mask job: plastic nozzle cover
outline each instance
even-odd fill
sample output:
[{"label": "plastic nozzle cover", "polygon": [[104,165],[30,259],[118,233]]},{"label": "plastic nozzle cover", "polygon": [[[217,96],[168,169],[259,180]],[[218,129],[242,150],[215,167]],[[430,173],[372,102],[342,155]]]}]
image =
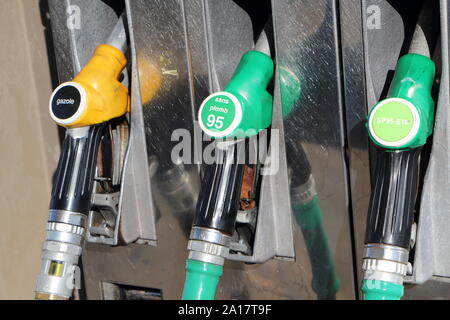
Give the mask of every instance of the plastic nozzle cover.
[{"label": "plastic nozzle cover", "polygon": [[375,172],[375,181],[372,191],[367,219],[365,238],[365,243],[381,243],[401,247],[409,250],[410,244],[412,225],[414,221],[414,210],[419,182],[419,158],[422,147],[406,151],[387,152],[383,150],[378,151]]},{"label": "plastic nozzle cover", "polygon": [[205,133],[213,138],[234,137],[241,138],[254,136],[271,125],[272,117],[272,96],[266,89],[273,76],[274,70],[274,65],[272,59],[265,54],[257,51],[248,51],[242,58],[234,74],[224,90],[225,91],[214,93],[205,99],[199,109],[198,119],[200,126]]},{"label": "plastic nozzle cover", "polygon": [[182,296],[182,300],[214,300],[217,286],[220,278],[223,273],[223,267],[218,265],[198,261],[192,260],[186,260],[186,277],[185,284]]},{"label": "plastic nozzle cover", "polygon": [[413,149],[424,145],[428,137],[432,134],[434,119],[434,102],[431,96],[431,90],[433,85],[435,74],[435,65],[432,60],[424,56],[417,54],[406,54],[398,62],[394,78],[391,85],[387,98],[375,105],[370,112],[367,126],[370,138],[377,145],[387,149],[398,150]]}]

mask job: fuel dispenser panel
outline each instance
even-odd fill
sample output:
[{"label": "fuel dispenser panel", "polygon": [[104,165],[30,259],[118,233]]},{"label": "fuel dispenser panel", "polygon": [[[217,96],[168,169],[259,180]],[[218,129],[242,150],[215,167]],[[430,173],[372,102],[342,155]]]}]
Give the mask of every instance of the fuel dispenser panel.
[{"label": "fuel dispenser panel", "polygon": [[[84,283],[74,293],[92,299],[383,299],[443,297],[450,272],[446,250],[448,210],[447,191],[448,137],[448,31],[447,2],[412,1],[408,8],[390,0],[339,1],[335,0],[131,0],[115,1],[87,0],[48,1],[60,86],[55,90],[49,110],[54,121],[68,129],[55,181],[43,258],[43,265],[36,290],[39,298],[72,297],[72,291],[62,290],[61,280],[81,265]],[[62,113],[57,104],[78,104],[71,114]],[[70,18],[75,9],[82,13],[83,26]]]}]

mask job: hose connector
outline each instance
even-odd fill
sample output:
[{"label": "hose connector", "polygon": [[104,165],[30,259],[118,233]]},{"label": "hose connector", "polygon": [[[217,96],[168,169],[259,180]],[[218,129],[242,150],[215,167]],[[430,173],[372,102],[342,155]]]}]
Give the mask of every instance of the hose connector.
[{"label": "hose connector", "polygon": [[363,262],[363,268],[364,274],[363,279],[362,290],[365,300],[399,300],[403,294],[403,280],[407,273],[408,267],[408,257],[409,253],[407,249],[395,246],[382,244],[366,244],[365,247]]},{"label": "hose connector", "polygon": [[191,231],[190,238],[188,245],[189,254],[188,259],[223,266],[225,260],[228,256],[229,250],[229,244],[231,240],[231,237],[217,230],[194,226]]},{"label": "hose connector", "polygon": [[78,261],[82,251],[82,244],[85,232],[86,215],[67,211],[57,210],[50,210],[47,226],[47,236],[42,248],[41,269],[37,279],[35,291],[36,295],[36,299],[45,300],[66,300],[71,298],[74,288],[79,287],[80,275],[80,271],[78,265]]},{"label": "hose connector", "polygon": [[188,244],[189,256],[186,265],[186,277],[185,284],[182,296],[182,300],[214,300],[216,289],[223,272],[223,265],[229,252],[230,237],[217,230],[194,226],[191,231],[190,238]]}]

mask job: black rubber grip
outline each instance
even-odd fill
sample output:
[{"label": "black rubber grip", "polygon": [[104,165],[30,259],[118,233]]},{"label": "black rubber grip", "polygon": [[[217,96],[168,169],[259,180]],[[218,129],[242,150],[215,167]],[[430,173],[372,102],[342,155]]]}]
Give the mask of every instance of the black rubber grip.
[{"label": "black rubber grip", "polygon": [[197,204],[194,226],[216,229],[228,235],[232,235],[235,226],[237,214],[239,207],[240,195],[244,170],[244,163],[238,161],[245,151],[245,146],[242,142],[227,147],[227,149],[220,152],[216,149],[216,163],[207,166]]},{"label": "black rubber grip", "polygon": [[419,181],[419,160],[421,148],[417,148],[412,150],[388,152],[383,150],[378,150],[375,172],[376,175],[370,202],[366,228],[365,243],[380,243],[402,247],[409,250],[411,235],[411,231],[414,220],[414,211]]},{"label": "black rubber grip", "polygon": [[91,208],[92,194],[94,182],[97,156],[100,142],[106,127],[105,123],[95,126],[91,126],[84,136],[71,135],[68,128],[63,144],[53,186],[50,204],[50,209],[63,210],[75,212],[84,214],[88,214]]}]

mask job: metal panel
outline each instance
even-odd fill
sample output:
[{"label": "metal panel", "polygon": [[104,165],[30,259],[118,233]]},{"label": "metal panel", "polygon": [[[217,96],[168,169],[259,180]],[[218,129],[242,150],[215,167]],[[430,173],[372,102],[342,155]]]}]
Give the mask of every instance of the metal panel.
[{"label": "metal panel", "polygon": [[[441,1],[441,14],[442,76],[440,82],[440,92],[438,100],[432,151],[422,191],[415,250],[412,254],[413,271],[404,281],[421,286],[405,286],[405,299],[448,299],[449,276],[448,247],[448,234],[446,226],[449,217],[448,186],[448,150],[444,146],[448,145],[448,114],[447,110],[448,100],[448,8],[447,1]],[[378,9],[379,27],[363,23],[367,105],[370,109],[384,94],[390,83],[391,76],[401,53],[405,51],[405,35],[409,34],[415,22],[411,21],[414,15],[402,13],[405,8],[392,1],[378,0],[362,0],[362,13],[368,17]],[[357,250],[357,268],[361,266],[362,243],[364,243],[365,219],[355,219],[355,238]],[[355,210],[355,216],[365,216],[368,211],[362,212],[362,208]],[[414,2],[409,9],[413,10],[421,2]],[[352,196],[362,191],[352,188]],[[439,52],[435,57],[440,62]]]},{"label": "metal panel", "polygon": [[[69,0],[49,0],[49,5],[54,45],[59,77],[60,82],[69,81],[77,74],[90,58],[94,50],[97,45],[105,42],[117,20],[117,16],[113,9],[101,1]],[[70,17],[79,19],[80,24],[74,23],[69,25]]]},{"label": "metal panel", "polygon": [[[448,110],[449,100],[449,43],[448,39],[449,29],[449,15],[450,9],[447,1],[440,1],[441,13],[441,47],[441,52],[437,59],[438,75],[440,74],[440,86],[435,119],[435,123],[430,160],[424,180],[420,209],[412,276],[407,280],[411,282],[420,284],[432,278],[433,281],[426,282],[425,287],[410,296],[415,297],[420,296],[422,291],[446,287],[449,293],[450,277],[450,239],[448,229],[448,222],[450,218],[450,203],[449,199],[450,193],[450,153],[448,147],[450,143],[450,132],[448,124],[450,120],[450,114]],[[443,297],[437,295],[438,291],[432,296]],[[450,295],[443,295],[448,299]],[[446,282],[440,284],[436,281]],[[441,72],[438,71],[441,66]]]},{"label": "metal panel", "polygon": [[[172,148],[176,142],[171,140],[172,131],[181,128],[193,133],[192,96],[194,90],[189,87],[190,71],[186,45],[186,23],[183,3],[177,0],[151,1],[127,1],[128,20],[132,28],[135,55],[133,63],[137,65],[139,78],[133,78],[133,89],[140,91],[145,131],[141,134],[145,138],[151,181],[153,202],[159,212],[156,223],[158,239],[157,247],[137,245],[111,248],[94,245],[89,245],[84,256],[86,285],[88,297],[96,299],[101,298],[100,283],[104,281],[162,289],[163,298],[179,299],[184,278],[184,263],[186,256],[187,238],[191,223],[198,191],[198,168],[194,165],[173,164],[171,157]],[[192,28],[203,28],[203,23],[200,19]],[[150,90],[155,94],[149,102],[146,96]],[[203,75],[199,75],[200,83],[204,85]],[[141,174],[135,166],[134,176]],[[140,87],[134,86],[137,82]]]},{"label": "metal panel", "polygon": [[[311,165],[311,173],[316,182],[320,206],[322,211],[326,235],[323,240],[328,242],[335,261],[314,261],[321,258],[318,252],[312,255],[311,261],[305,260],[305,247],[299,227],[295,228],[297,263],[307,269],[309,264],[322,263],[331,268],[334,263],[340,282],[340,289],[337,294],[338,298],[354,298],[353,258],[350,231],[350,213],[348,209],[347,178],[344,150],[343,101],[341,94],[341,77],[338,36],[339,34],[336,1],[307,1],[298,2],[294,1],[273,1],[274,18],[276,38],[278,71],[284,70],[297,79],[300,89],[300,97],[284,121],[284,131],[287,150],[303,149],[306,156],[298,163],[299,157],[287,163],[292,171],[291,176],[305,174],[301,172]],[[323,283],[319,280],[325,274],[303,274],[289,269],[290,277],[304,281],[312,276],[316,284],[325,286],[314,290],[327,290],[328,283]],[[284,97],[283,103],[286,104],[288,99]],[[298,296],[302,298],[312,298],[308,296]]]},{"label": "metal panel", "polygon": [[[153,194],[160,213],[157,223],[158,247],[134,246],[112,248],[90,245],[85,255],[85,272],[89,298],[101,298],[100,282],[105,281],[161,289],[164,299],[176,299],[180,297],[184,279],[184,265],[187,241],[198,187],[198,176],[195,167],[170,167],[168,160],[173,144],[167,143],[173,130],[180,127],[192,132],[193,115],[200,102],[210,91],[223,87],[237,64],[242,53],[251,48],[252,32],[244,11],[231,1],[169,1],[128,1],[129,17],[133,26],[138,66],[149,63],[161,72],[161,86],[155,98],[144,106],[147,145],[150,163],[154,163],[155,173],[152,179]],[[289,62],[297,64],[295,70],[304,81],[305,95],[308,99],[305,109],[306,118],[300,119],[308,126],[293,133],[304,143],[319,186],[320,199],[329,240],[336,257],[337,271],[341,280],[338,298],[354,298],[352,261],[349,228],[343,151],[338,58],[337,51],[337,9],[334,2],[324,1],[318,6],[313,0],[298,4],[286,3],[282,13],[296,18],[301,38],[295,37],[295,49],[302,48],[297,58],[307,61],[299,66],[297,60]],[[311,265],[299,227],[294,226],[296,262],[271,260],[261,265],[248,265],[241,262],[227,261],[217,295],[217,299],[316,299],[312,283]],[[332,125],[325,125],[316,108],[336,110],[327,119]],[[313,8],[319,19],[314,22],[305,20],[301,12]],[[178,207],[180,194],[194,201],[184,208]],[[320,56],[311,59],[310,52],[324,50]],[[224,36],[228,41],[228,47],[219,42]],[[323,95],[318,88],[328,88],[327,95]],[[282,56],[288,48],[279,47]],[[321,67],[325,64],[331,67],[331,71]],[[314,75],[314,82],[306,80]],[[141,87],[144,74],[140,74]],[[233,20],[227,17],[243,17]],[[280,99],[277,90],[275,100]],[[316,282],[320,275],[314,274]],[[225,36],[223,29],[230,31]],[[314,119],[310,123],[304,119]],[[276,17],[281,18],[279,10]]]},{"label": "metal panel", "polygon": [[[361,1],[339,1],[343,77],[343,83],[345,106],[346,133],[349,180],[350,184],[351,205],[353,217],[353,231],[355,236],[353,237],[355,252],[354,256],[355,262],[357,287],[359,288],[363,247],[364,243],[363,238],[364,234],[359,231],[365,228],[368,207],[370,198],[370,172],[368,146],[368,139],[365,126],[365,121],[367,113],[365,62],[363,39],[363,29],[365,28],[366,16],[363,10]],[[355,293],[359,294],[358,288]]]}]

